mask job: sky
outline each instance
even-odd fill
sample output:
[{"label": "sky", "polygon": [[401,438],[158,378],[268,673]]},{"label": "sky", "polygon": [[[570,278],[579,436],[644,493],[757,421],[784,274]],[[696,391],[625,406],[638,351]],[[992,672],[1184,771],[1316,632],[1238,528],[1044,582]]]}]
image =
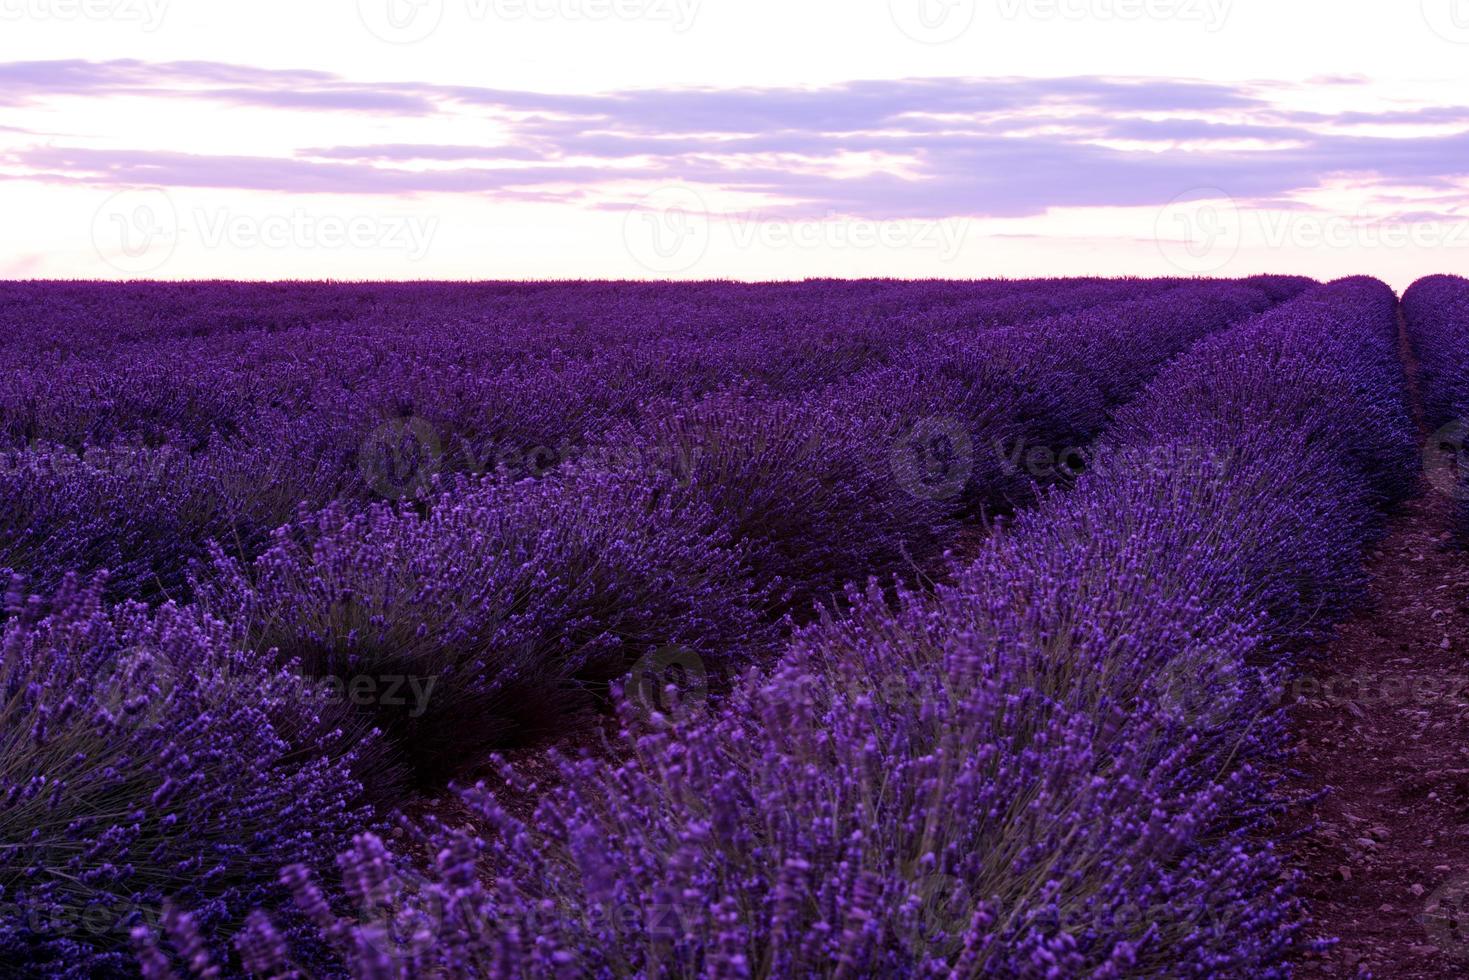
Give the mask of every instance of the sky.
[{"label": "sky", "polygon": [[1469,272],[1469,0],[478,0],[0,0],[0,278],[438,279],[928,277],[1301,273],[1321,278],[1368,272],[1401,287],[1429,272]]}]

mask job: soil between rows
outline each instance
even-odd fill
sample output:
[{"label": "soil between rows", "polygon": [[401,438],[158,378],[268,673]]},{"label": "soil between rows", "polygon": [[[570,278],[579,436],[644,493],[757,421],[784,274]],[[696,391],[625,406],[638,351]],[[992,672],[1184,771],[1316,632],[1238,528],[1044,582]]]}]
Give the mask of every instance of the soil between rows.
[{"label": "soil between rows", "polygon": [[[1285,846],[1289,862],[1304,873],[1302,892],[1313,916],[1307,937],[1331,945],[1303,957],[1296,975],[1310,977],[1436,978],[1469,976],[1469,555],[1451,546],[1452,496],[1425,483],[1420,495],[1397,513],[1369,564],[1370,588],[1360,608],[1299,678],[1291,718],[1294,768],[1301,774],[1291,789],[1315,800],[1290,816],[1290,828],[1298,832]],[[1416,406],[1416,365],[1404,343],[1404,353]]]},{"label": "soil between rows", "polygon": [[1372,560],[1370,598],[1311,669],[1300,688],[1313,692],[1296,703],[1292,721],[1296,768],[1305,774],[1300,789],[1324,794],[1295,817],[1305,832],[1288,845],[1294,864],[1306,873],[1303,892],[1312,913],[1311,938],[1337,940],[1328,952],[1308,956],[1298,971],[1303,976],[1410,978],[1469,976],[1469,655],[1469,560],[1447,546],[1449,501],[1433,492],[1409,504]]}]

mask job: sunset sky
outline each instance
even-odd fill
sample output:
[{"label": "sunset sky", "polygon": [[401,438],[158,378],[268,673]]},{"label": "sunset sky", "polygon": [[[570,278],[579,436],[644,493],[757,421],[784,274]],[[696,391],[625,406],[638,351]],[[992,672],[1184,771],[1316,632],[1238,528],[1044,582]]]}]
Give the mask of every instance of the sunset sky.
[{"label": "sunset sky", "polygon": [[1400,286],[1429,271],[1469,272],[1469,0],[407,0],[0,0],[0,278],[796,278],[810,276],[993,276],[1295,272],[1324,277],[1367,271]]}]

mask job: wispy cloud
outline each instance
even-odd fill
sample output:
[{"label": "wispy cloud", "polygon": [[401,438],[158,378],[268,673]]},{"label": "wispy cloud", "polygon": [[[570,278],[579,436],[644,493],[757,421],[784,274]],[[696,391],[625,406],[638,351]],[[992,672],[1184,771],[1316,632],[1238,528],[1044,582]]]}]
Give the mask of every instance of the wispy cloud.
[{"label": "wispy cloud", "polygon": [[[788,215],[848,214],[874,218],[1021,217],[1057,208],[1159,205],[1192,188],[1218,187],[1241,201],[1286,202],[1344,176],[1384,187],[1453,188],[1469,176],[1469,106],[1426,105],[1334,115],[1291,108],[1286,91],[1252,84],[1102,77],[862,80],[830,87],[634,90],[592,95],[567,95],[409,82],[365,83],[318,71],[287,71],[203,62],[150,63],[129,60],[29,62],[0,65],[0,105],[41,114],[56,100],[120,97],[199,101],[289,114],[390,116],[494,124],[504,137],[484,144],[414,142],[300,146],[276,155],[228,155],[190,146],[185,132],[165,146],[98,144],[27,141],[8,138],[0,178],[131,186],[230,188],[295,193],[394,195],[470,193],[504,198],[584,202],[591,207],[626,207],[646,185],[677,183],[758,202],[764,211]],[[1358,79],[1332,78],[1306,83],[1327,89],[1361,84]]]}]

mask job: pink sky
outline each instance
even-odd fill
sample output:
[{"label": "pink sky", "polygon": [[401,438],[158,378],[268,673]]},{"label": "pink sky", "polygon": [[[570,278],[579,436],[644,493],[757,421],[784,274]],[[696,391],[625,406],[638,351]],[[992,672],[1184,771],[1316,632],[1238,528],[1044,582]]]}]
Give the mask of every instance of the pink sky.
[{"label": "pink sky", "polygon": [[0,200],[6,215],[0,274],[15,277],[441,278],[923,276],[1300,272],[1321,277],[1368,271],[1401,285],[1429,271],[1469,271],[1469,0],[1415,0],[1394,5],[1238,0],[878,0],[795,9],[758,0],[342,0],[321,8],[183,0],[0,0]]}]

